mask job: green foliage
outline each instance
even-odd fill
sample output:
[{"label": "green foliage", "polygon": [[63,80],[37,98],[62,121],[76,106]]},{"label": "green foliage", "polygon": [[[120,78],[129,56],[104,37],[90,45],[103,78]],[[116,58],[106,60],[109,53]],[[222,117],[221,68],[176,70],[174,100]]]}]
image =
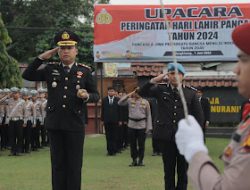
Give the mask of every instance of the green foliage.
[{"label": "green foliage", "polygon": [[[63,28],[67,28],[75,31],[82,37],[79,47],[79,62],[87,64],[91,66],[93,63],[93,29],[92,25],[93,21],[93,7],[95,0],[38,0],[34,1],[14,0],[0,0],[0,12],[2,12],[4,21],[5,21],[10,35],[13,40],[13,43],[7,47],[8,53],[21,62],[29,62],[39,54],[54,47],[53,38],[54,34]],[[110,0],[99,0],[98,3],[108,3]],[[84,23],[78,19],[84,17]]]},{"label": "green foliage", "polygon": [[18,65],[18,63],[13,57],[9,56],[6,50],[6,45],[10,43],[11,43],[11,39],[9,36],[1,17],[1,13],[0,15],[0,74],[0,88],[2,88],[16,86],[20,87],[22,83],[20,82],[22,81],[20,71]]}]

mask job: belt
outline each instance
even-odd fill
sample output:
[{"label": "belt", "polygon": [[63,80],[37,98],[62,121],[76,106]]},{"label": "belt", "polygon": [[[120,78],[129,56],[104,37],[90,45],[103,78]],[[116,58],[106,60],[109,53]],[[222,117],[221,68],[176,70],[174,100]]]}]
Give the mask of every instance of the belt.
[{"label": "belt", "polygon": [[21,117],[11,117],[10,120],[14,121],[21,120],[23,118]]},{"label": "belt", "polygon": [[137,122],[144,120],[146,120],[146,118],[139,118],[141,119],[131,118],[129,116],[129,120],[131,120]]}]

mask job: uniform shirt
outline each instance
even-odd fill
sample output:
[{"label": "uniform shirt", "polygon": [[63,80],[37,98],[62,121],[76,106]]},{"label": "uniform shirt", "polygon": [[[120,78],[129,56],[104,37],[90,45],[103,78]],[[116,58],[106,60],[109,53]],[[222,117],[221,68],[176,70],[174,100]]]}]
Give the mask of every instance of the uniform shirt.
[{"label": "uniform shirt", "polygon": [[46,113],[47,99],[45,98],[41,99],[40,98],[41,104],[41,110],[42,116],[42,120],[43,122],[46,116]]},{"label": "uniform shirt", "polygon": [[[166,83],[160,84],[152,84],[149,82],[143,85],[140,89],[139,94],[146,97],[152,97],[156,98],[158,104],[157,108],[158,110],[154,133],[153,132],[153,137],[156,139],[170,141],[176,141],[174,135],[177,130],[178,126],[178,122],[185,117],[184,115],[184,111],[181,99],[178,90],[174,91],[171,85]],[[203,123],[203,114],[202,110],[201,105],[196,94],[195,90],[189,87],[183,85],[182,88],[184,96],[186,100],[188,111],[189,114],[194,116],[201,126]]]},{"label": "uniform shirt", "polygon": [[24,104],[24,123],[27,123],[28,120],[32,121],[33,123],[34,119],[35,111],[33,102],[30,100],[26,100]]},{"label": "uniform shirt", "polygon": [[[128,98],[128,96],[123,96],[118,102],[119,105],[127,105],[128,103],[128,111],[129,115],[128,126],[130,128],[138,129],[142,129],[146,128],[147,132],[148,131],[152,129],[152,123],[151,112],[149,102],[145,99],[141,98],[137,99],[133,98]],[[133,121],[137,119],[141,121]]]},{"label": "uniform shirt", "polygon": [[249,170],[250,172],[250,114],[248,117],[240,123],[229,144],[225,149],[221,157],[225,164],[224,172],[221,175],[211,159],[206,153],[202,152],[198,152],[193,156],[189,166],[188,174],[190,178],[195,189],[204,190],[250,190]]},{"label": "uniform shirt", "polygon": [[37,69],[44,63],[42,59],[36,58],[27,68],[22,75],[24,79],[32,81],[46,81],[47,85],[48,93],[48,99],[46,109],[46,113],[45,126],[47,129],[54,130],[79,131],[83,131],[83,127],[85,126],[85,120],[86,100],[81,98],[77,97],[77,93],[78,89],[86,89],[89,94],[88,102],[97,102],[99,99],[99,94],[97,90],[95,82],[91,74],[90,70],[86,66],[76,63],[74,63],[68,73],[65,72],[62,64],[48,64],[44,67],[40,69]]},{"label": "uniform shirt", "polygon": [[42,105],[41,107],[42,102],[41,101],[37,99],[35,102],[33,102],[35,112],[34,113],[34,117],[35,121],[36,119],[40,121],[42,121],[42,115],[43,117],[42,112]]},{"label": "uniform shirt", "polygon": [[8,101],[8,106],[7,104],[6,111],[7,121],[11,120],[12,118],[16,118],[23,119],[24,117],[24,105],[25,101],[23,99],[19,98],[16,100],[12,98],[11,97]]},{"label": "uniform shirt", "polygon": [[3,119],[5,115],[5,106],[4,102],[1,102],[0,105],[0,126],[2,123]]}]

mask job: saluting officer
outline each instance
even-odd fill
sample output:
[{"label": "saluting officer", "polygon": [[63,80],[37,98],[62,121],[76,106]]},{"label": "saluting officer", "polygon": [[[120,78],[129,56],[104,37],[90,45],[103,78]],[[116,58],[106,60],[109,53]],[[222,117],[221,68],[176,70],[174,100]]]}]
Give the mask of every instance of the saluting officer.
[{"label": "saluting officer", "polygon": [[[180,155],[175,142],[175,133],[177,129],[177,124],[180,119],[184,118],[184,112],[183,107],[179,93],[177,89],[178,84],[175,71],[177,66],[177,75],[182,83],[185,73],[185,69],[181,64],[177,63],[168,63],[168,72],[151,79],[149,82],[142,86],[139,93],[144,96],[149,97],[156,97],[158,104],[158,111],[156,123],[153,132],[153,138],[159,140],[159,144],[162,154],[163,161],[164,167],[165,190],[172,190],[176,189],[181,190],[186,190],[188,180],[186,172],[188,167],[188,165],[183,155]],[[203,121],[202,109],[195,92],[192,88],[182,85],[182,89],[188,106],[188,110],[190,114],[195,116],[200,123],[204,122]],[[175,184],[175,171],[177,168],[177,184]],[[162,81],[168,79],[168,83],[161,83]]]},{"label": "saluting officer", "polygon": [[17,156],[22,152],[23,138],[23,128],[24,108],[24,100],[20,98],[20,95],[19,88],[15,87],[12,87],[11,90],[12,94],[12,98],[9,99],[6,111],[7,111],[7,113],[6,122],[9,123],[10,142],[11,148],[11,152],[10,156]]},{"label": "saluting officer", "polygon": [[146,133],[152,130],[152,120],[150,106],[149,102],[145,99],[138,95],[137,88],[135,90],[128,94],[122,97],[118,102],[119,105],[128,105],[128,111],[129,115],[128,120],[128,133],[130,145],[130,150],[131,154],[132,162],[129,166],[144,166],[143,162],[145,149],[145,145]]},{"label": "saluting officer", "polygon": [[[97,102],[99,98],[99,94],[89,68],[84,65],[75,62],[75,60],[78,53],[77,45],[79,41],[79,37],[74,33],[68,30],[64,30],[56,33],[54,40],[58,47],[40,54],[29,66],[23,73],[23,79],[34,81],[46,81],[48,90],[47,113],[46,112],[45,126],[48,130],[50,141],[50,147],[52,167],[52,182],[53,190],[81,190],[81,174],[83,153],[84,131],[85,119],[86,102]],[[38,69],[40,66],[57,53],[58,53],[61,62],[57,64],[47,64],[43,69]]]},{"label": "saluting officer", "polygon": [[[185,119],[181,120],[179,124],[179,128],[176,134],[176,140],[178,148],[181,154],[183,154],[189,163],[189,169],[188,173],[194,189],[199,190],[246,190],[250,189],[249,170],[250,172],[250,114],[248,114],[240,123],[237,129],[233,134],[230,142],[224,150],[224,152],[221,157],[225,165],[224,170],[221,174],[208,155],[208,151],[203,141],[203,133],[198,123],[192,116],[188,116],[188,121]],[[246,98],[250,98],[250,76],[249,78],[250,70],[250,23],[243,24],[235,28],[232,34],[233,41],[240,50],[238,54],[238,62],[233,72],[237,75],[238,87],[238,92]]]}]

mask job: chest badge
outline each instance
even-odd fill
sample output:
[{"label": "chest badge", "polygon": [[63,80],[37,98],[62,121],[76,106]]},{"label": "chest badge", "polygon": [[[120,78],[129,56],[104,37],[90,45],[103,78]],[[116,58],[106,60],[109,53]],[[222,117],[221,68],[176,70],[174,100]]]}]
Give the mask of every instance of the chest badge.
[{"label": "chest badge", "polygon": [[80,89],[80,85],[76,85],[76,89],[79,90]]},{"label": "chest badge", "polygon": [[232,155],[232,148],[229,146],[228,146],[225,151],[224,153],[225,157],[231,157]]},{"label": "chest badge", "polygon": [[55,88],[57,86],[57,82],[53,81],[52,83],[52,87]]},{"label": "chest badge", "polygon": [[83,72],[79,71],[77,71],[76,75],[77,73],[77,78],[82,78],[83,76]]}]

